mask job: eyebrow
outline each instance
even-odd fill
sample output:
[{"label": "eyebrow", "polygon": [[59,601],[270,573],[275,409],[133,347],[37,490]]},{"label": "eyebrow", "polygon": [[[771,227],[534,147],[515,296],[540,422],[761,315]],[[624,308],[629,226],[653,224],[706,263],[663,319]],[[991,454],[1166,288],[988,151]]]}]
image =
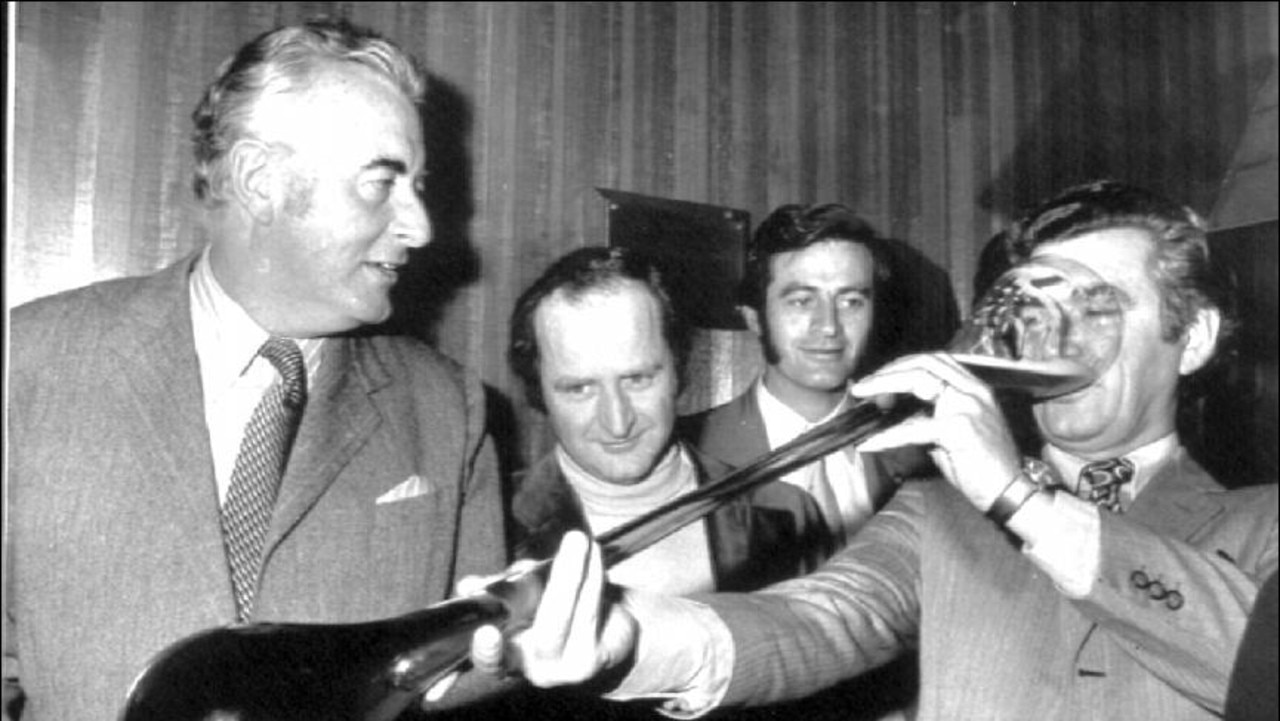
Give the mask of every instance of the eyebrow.
[{"label": "eyebrow", "polygon": [[385,168],[402,175],[407,173],[408,167],[404,161],[386,156],[381,156],[371,161],[363,166],[362,170],[368,170]]},{"label": "eyebrow", "polygon": [[[797,291],[817,291],[820,289],[816,285],[794,282],[790,282],[779,289],[779,294],[782,295]],[[872,294],[872,288],[868,286],[844,286],[839,288],[834,291],[838,294],[853,292],[868,296]]]},{"label": "eyebrow", "polygon": [[[640,375],[655,375],[668,366],[667,361],[656,361],[636,368],[628,369],[618,374],[619,377],[624,378]],[[558,388],[567,386],[600,382],[595,376],[586,376],[564,375],[551,379],[552,386]]]}]

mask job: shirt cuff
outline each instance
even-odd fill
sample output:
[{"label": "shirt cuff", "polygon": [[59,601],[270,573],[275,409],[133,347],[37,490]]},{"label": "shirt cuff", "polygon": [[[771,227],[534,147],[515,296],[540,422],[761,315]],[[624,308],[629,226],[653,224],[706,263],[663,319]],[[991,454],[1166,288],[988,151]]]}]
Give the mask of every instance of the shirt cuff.
[{"label": "shirt cuff", "polygon": [[623,599],[624,606],[635,618],[640,629],[633,668],[617,687],[604,697],[620,701],[647,699],[660,701],[659,711],[672,718],[689,719],[700,717],[715,708],[727,692],[734,662],[734,650],[731,632],[719,616],[708,606],[685,598],[656,594],[628,588]]},{"label": "shirt cuff", "polygon": [[1066,492],[1051,494],[1037,493],[1010,519],[1008,527],[1024,541],[1023,551],[1033,563],[1046,573],[1064,595],[1070,598],[1083,598],[1091,592],[1100,566],[1100,547],[1101,523],[1097,506],[1081,500]]}]

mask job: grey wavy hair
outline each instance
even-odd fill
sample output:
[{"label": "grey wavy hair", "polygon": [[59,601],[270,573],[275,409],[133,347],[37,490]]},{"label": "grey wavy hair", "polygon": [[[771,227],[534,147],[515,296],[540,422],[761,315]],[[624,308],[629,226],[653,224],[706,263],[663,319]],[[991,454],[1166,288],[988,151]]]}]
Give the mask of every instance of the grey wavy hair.
[{"label": "grey wavy hair", "polygon": [[193,188],[196,199],[208,205],[220,205],[227,172],[224,161],[229,150],[237,141],[250,136],[249,123],[259,100],[266,95],[296,91],[310,85],[315,73],[324,63],[334,61],[352,62],[369,68],[387,78],[417,107],[423,104],[427,86],[427,74],[414,57],[374,31],[354,25],[345,20],[321,18],[299,25],[282,27],[262,34],[246,44],[220,65],[216,78],[208,87],[193,113],[195,166]]}]

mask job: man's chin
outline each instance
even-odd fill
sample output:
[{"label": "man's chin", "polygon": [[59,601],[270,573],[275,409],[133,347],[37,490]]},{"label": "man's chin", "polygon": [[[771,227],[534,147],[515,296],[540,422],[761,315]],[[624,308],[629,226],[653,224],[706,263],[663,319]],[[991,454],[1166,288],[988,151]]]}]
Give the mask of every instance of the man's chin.
[{"label": "man's chin", "polygon": [[1038,407],[1034,413],[1037,425],[1046,441],[1060,447],[1068,447],[1087,442],[1091,439],[1096,438],[1106,425],[1093,422],[1078,410],[1065,407],[1050,410]]}]

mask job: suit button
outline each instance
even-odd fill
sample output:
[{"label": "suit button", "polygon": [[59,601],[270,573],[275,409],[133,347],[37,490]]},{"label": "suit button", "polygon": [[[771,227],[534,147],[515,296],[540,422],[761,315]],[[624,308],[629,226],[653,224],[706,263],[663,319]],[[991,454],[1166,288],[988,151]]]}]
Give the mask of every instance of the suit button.
[{"label": "suit button", "polygon": [[1151,583],[1147,589],[1150,597],[1154,600],[1163,600],[1170,594],[1159,580],[1151,582]]},{"label": "suit button", "polygon": [[1175,611],[1181,608],[1184,604],[1184,596],[1177,590],[1170,592],[1165,600],[1166,606],[1171,610]]},{"label": "suit button", "polygon": [[1141,570],[1136,570],[1131,575],[1131,581],[1136,588],[1141,589],[1146,589],[1151,583],[1151,582],[1147,574]]}]

